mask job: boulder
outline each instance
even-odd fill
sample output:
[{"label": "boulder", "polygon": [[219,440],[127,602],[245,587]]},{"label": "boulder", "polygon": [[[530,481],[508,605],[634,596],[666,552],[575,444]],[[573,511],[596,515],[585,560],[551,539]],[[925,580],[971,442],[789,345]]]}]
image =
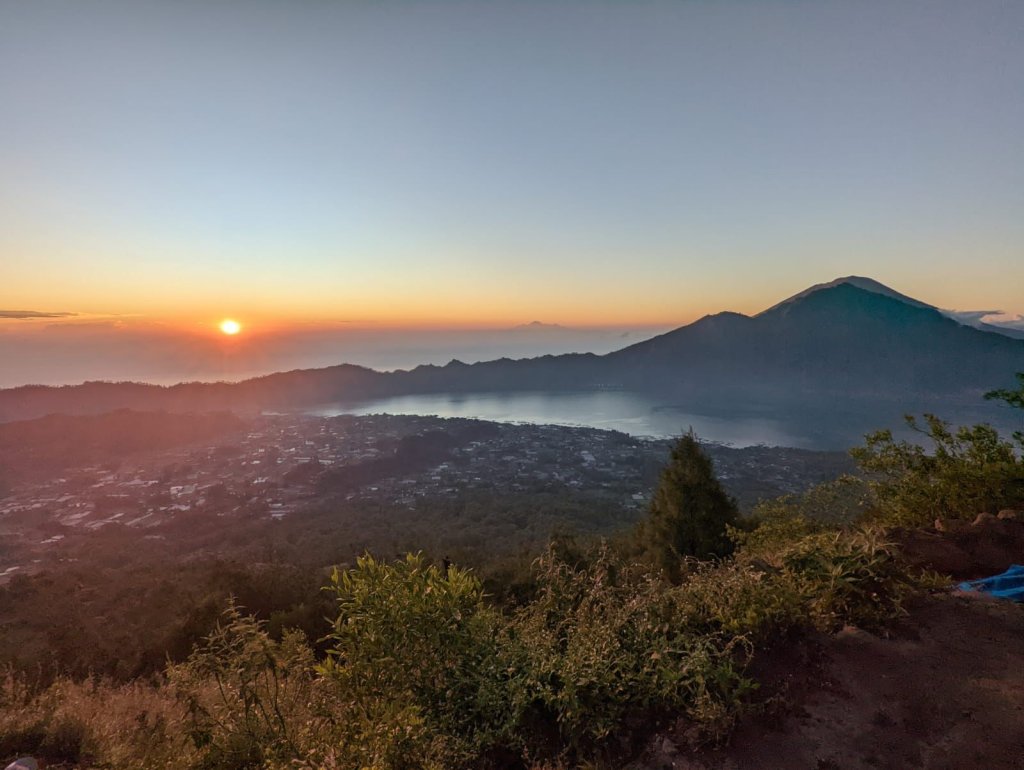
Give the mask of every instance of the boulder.
[{"label": "boulder", "polygon": [[839,631],[835,635],[835,639],[839,642],[844,642],[854,644],[874,643],[878,638],[869,632],[858,627],[847,624]]},{"label": "boulder", "polygon": [[18,759],[17,759],[6,767],[5,770],[39,770],[39,764],[33,757],[23,757]]}]

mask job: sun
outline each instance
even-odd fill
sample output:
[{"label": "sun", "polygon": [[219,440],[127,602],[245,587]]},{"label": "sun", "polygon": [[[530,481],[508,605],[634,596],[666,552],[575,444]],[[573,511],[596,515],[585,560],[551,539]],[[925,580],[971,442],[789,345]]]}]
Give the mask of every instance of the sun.
[{"label": "sun", "polygon": [[219,323],[219,327],[222,333],[230,336],[237,335],[241,330],[241,326],[237,321],[230,319],[225,319]]}]

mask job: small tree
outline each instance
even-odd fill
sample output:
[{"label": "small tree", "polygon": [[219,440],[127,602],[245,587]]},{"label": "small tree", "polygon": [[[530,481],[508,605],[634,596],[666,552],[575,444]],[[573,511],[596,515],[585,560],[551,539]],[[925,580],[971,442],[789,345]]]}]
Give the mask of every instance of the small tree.
[{"label": "small tree", "polygon": [[683,557],[692,556],[702,559],[727,555],[733,547],[726,528],[737,523],[738,513],[735,501],[725,492],[714,473],[712,462],[691,430],[677,440],[671,451],[669,462],[662,471],[659,483],[651,502],[649,516],[640,526],[639,539],[644,550],[655,564],[665,570],[671,580],[677,582],[680,576],[680,562]]}]

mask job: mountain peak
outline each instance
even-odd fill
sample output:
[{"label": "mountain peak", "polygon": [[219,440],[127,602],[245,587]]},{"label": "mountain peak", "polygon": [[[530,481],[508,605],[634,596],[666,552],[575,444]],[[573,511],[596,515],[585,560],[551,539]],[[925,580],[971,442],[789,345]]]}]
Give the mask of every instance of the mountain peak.
[{"label": "mountain peak", "polygon": [[852,276],[841,277],[828,282],[814,285],[790,297],[758,314],[760,316],[773,312],[822,290],[833,289],[840,286],[848,285],[861,290],[898,300],[913,307],[934,309],[934,306],[903,294],[869,277],[850,275]]},{"label": "mountain peak", "polygon": [[531,322],[522,324],[512,327],[511,331],[557,331],[566,330],[566,327],[556,323],[547,323],[537,320]]},{"label": "mountain peak", "polygon": [[986,322],[983,318],[991,313],[987,311],[958,311],[943,309],[903,294],[869,277],[851,275],[814,285],[763,311],[757,317],[778,312],[821,291],[832,290],[842,286],[848,286],[898,301],[915,308],[934,310],[962,325],[1016,339],[1024,339],[1024,328],[1020,328],[1014,323],[1005,324]]}]

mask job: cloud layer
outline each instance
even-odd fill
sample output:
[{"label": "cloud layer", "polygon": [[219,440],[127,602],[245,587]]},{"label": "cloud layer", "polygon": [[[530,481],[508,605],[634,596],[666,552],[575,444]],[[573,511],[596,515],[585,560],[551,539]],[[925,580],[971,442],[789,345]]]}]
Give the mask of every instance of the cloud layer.
[{"label": "cloud layer", "polygon": [[41,319],[71,317],[78,314],[71,312],[45,312],[26,310],[0,310],[0,319]]}]

